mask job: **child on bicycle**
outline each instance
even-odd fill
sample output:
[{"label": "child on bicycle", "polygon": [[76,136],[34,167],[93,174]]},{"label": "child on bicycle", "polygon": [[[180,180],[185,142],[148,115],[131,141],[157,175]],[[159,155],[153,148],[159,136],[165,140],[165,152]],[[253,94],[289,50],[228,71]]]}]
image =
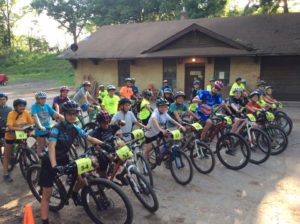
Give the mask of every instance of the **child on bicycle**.
[{"label": "child on bicycle", "polygon": [[187,130],[183,126],[173,119],[170,116],[167,112],[168,112],[168,102],[164,99],[157,99],[156,101],[156,105],[157,107],[153,112],[150,118],[147,126],[151,128],[145,132],[145,141],[144,154],[147,160],[148,159],[150,158],[150,152],[152,149],[152,145],[151,143],[161,137],[167,135],[168,131],[166,129],[166,125],[168,121],[184,131]]},{"label": "child on bicycle", "polygon": [[[56,175],[63,175],[64,168],[69,162],[69,158],[68,153],[72,145],[74,140],[78,137],[84,138],[91,143],[97,145],[105,145],[102,141],[87,135],[83,130],[74,124],[81,109],[78,104],[74,101],[67,101],[62,106],[62,112],[65,118],[65,120],[57,124],[51,129],[50,133],[48,149],[48,154],[42,158],[42,162],[40,175],[39,180],[39,185],[42,189],[41,212],[41,218],[43,224],[49,224],[48,215],[49,217],[49,204],[52,192],[53,183]],[[82,180],[79,178],[76,183],[72,194],[72,198],[75,205],[82,205],[81,198],[78,192],[83,186]]]},{"label": "child on bicycle", "polygon": [[115,95],[116,87],[113,85],[108,85],[107,87],[108,95],[103,98],[102,103],[102,108],[107,111],[111,116],[118,112],[118,105],[120,100],[119,96]]},{"label": "child on bicycle", "polygon": [[171,88],[166,88],[164,89],[164,93],[163,97],[168,103],[168,105],[172,104],[174,101],[173,93],[172,92]]},{"label": "child on bicycle", "polygon": [[141,102],[140,107],[139,118],[141,121],[143,125],[147,125],[150,118],[152,112],[153,112],[151,108],[150,101],[150,100],[152,96],[152,92],[148,90],[144,90],[143,93],[143,100]]},{"label": "child on bicycle", "polygon": [[197,93],[200,89],[200,81],[198,80],[194,80],[193,85],[193,87],[191,93],[191,102],[197,94]]},{"label": "child on bicycle", "polygon": [[200,139],[200,140],[205,141],[206,141],[205,137],[209,129],[212,127],[213,123],[211,119],[209,118],[213,111],[213,107],[217,105],[223,106],[222,107],[230,114],[232,113],[228,107],[224,102],[222,98],[221,92],[224,86],[224,84],[220,81],[216,81],[213,86],[211,92],[207,91],[199,91],[197,96],[193,99],[193,103],[197,103],[198,105],[196,112],[202,121],[204,127],[201,134]]},{"label": "child on bicycle", "polygon": [[95,99],[94,98],[90,93],[92,90],[92,84],[88,81],[84,81],[81,86],[82,86],[76,93],[73,98],[74,101],[78,103],[82,110],[83,111],[87,111],[90,109],[89,106],[90,102],[93,102],[94,104],[98,104],[97,100]]},{"label": "child on bicycle", "polygon": [[136,125],[141,128],[147,128],[147,127],[139,122],[135,116],[132,111],[130,111],[131,106],[131,102],[128,98],[124,98],[120,100],[119,105],[119,111],[112,117],[111,124],[116,124],[120,122],[121,121],[125,121],[125,125],[121,127],[121,132],[124,133],[128,133],[132,131],[133,125]]},{"label": "child on bicycle", "polygon": [[61,114],[61,108],[63,103],[68,101],[70,100],[68,96],[69,91],[70,91],[69,87],[65,86],[62,86],[60,89],[60,95],[55,97],[54,96],[52,107],[57,113]]},{"label": "child on bicycle", "polygon": [[32,116],[33,114],[33,119],[36,125],[35,132],[36,137],[37,135],[37,155],[39,156],[46,146],[46,140],[48,136],[50,127],[50,118],[52,117],[60,122],[65,118],[60,114],[55,111],[49,104],[46,104],[47,95],[46,93],[41,91],[42,92],[38,92],[35,94],[36,102],[36,103],[32,105],[31,110]]},{"label": "child on bicycle", "polygon": [[[184,104],[185,94],[185,93],[181,91],[179,91],[174,94],[175,102],[170,105],[169,110],[168,112],[172,119],[173,119],[180,123],[182,122],[182,119],[183,113],[186,113],[188,116],[193,118],[194,119],[199,120],[199,117],[189,110],[187,106]],[[168,123],[169,128],[174,126],[170,123]]]},{"label": "child on bicycle", "polygon": [[271,104],[269,105],[276,104],[276,106],[279,102],[274,98],[272,94],[273,90],[273,87],[271,86],[266,86],[265,89],[265,95],[263,96],[263,100],[269,104]]},{"label": "child on bicycle", "polygon": [[246,104],[246,111],[247,113],[256,114],[256,112],[262,111],[265,110],[262,106],[257,103],[261,95],[260,95],[261,93],[257,91],[252,91],[254,92],[251,92],[249,96],[250,100],[251,101]]},{"label": "child on bicycle", "polygon": [[10,131],[5,133],[5,142],[6,142],[4,154],[3,169],[3,173],[4,181],[8,183],[12,182],[13,180],[9,174],[8,171],[9,162],[11,157],[12,148],[16,142],[16,137],[14,131],[23,131],[25,126],[29,125],[33,125],[34,123],[31,116],[30,115],[29,111],[25,110],[27,103],[28,102],[24,99],[16,99],[13,103],[14,110],[8,113],[7,120],[7,130]]},{"label": "child on bicycle", "polygon": [[5,133],[4,130],[6,127],[7,117],[9,112],[12,111],[12,108],[6,105],[8,98],[8,96],[6,94],[2,93],[0,93],[0,138],[4,138]]}]

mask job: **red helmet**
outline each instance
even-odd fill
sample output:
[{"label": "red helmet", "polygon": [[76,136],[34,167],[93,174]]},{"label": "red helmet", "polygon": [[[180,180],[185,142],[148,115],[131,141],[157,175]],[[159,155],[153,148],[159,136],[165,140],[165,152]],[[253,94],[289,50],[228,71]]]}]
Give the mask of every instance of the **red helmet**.
[{"label": "red helmet", "polygon": [[70,91],[69,87],[65,86],[63,86],[60,88],[60,92],[66,91]]},{"label": "red helmet", "polygon": [[103,123],[101,122],[109,123],[111,120],[111,118],[108,112],[104,110],[101,110],[103,111],[99,111],[101,112],[97,115],[96,120],[98,123]]},{"label": "red helmet", "polygon": [[217,89],[222,90],[224,86],[223,82],[221,81],[215,81],[214,85]]}]

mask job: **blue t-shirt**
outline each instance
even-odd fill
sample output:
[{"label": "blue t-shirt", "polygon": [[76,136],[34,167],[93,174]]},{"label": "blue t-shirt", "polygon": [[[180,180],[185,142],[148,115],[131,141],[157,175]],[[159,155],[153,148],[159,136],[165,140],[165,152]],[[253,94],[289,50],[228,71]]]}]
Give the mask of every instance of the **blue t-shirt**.
[{"label": "blue t-shirt", "polygon": [[[40,121],[41,125],[45,127],[46,128],[50,128],[50,120],[51,116],[55,113],[55,111],[49,104],[45,104],[44,106],[42,106],[36,103],[32,105],[31,112],[33,115],[37,115]],[[35,132],[37,136],[45,135],[48,134],[48,130],[44,131],[40,130],[37,126]]]},{"label": "blue t-shirt", "polygon": [[209,117],[213,111],[213,107],[216,105],[221,104],[223,104],[222,96],[218,94],[212,94],[208,91],[204,90],[200,90],[197,95],[200,100],[202,100],[202,102],[198,104],[197,110],[196,110],[198,115],[200,116],[202,120],[206,121]]},{"label": "blue t-shirt", "polygon": [[51,142],[56,142],[56,158],[59,159],[66,157],[76,137],[80,137],[86,139],[87,137],[87,133],[79,127],[73,124],[69,124],[65,121],[63,121],[59,124],[56,124],[50,131],[50,135],[48,141]]}]

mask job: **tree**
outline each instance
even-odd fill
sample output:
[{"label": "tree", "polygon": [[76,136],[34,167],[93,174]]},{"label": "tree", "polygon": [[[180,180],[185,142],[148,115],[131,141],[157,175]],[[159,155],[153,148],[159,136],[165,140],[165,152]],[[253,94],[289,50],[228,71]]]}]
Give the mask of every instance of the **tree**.
[{"label": "tree", "polygon": [[246,6],[244,10],[244,15],[259,14],[269,14],[278,13],[280,8],[285,13],[289,13],[288,2],[287,0],[259,0],[258,2],[253,0],[248,0],[248,4]]},{"label": "tree", "polygon": [[74,43],[78,43],[78,38],[82,31],[89,21],[93,16],[94,6],[94,2],[97,0],[32,0],[31,6],[36,9],[39,14],[45,11],[47,15],[55,20],[72,35]]},{"label": "tree", "polygon": [[3,20],[4,35],[3,39],[4,45],[8,47],[9,48],[11,48],[12,44],[12,28],[14,24],[15,21],[13,19],[14,15],[12,9],[16,2],[15,0],[0,0],[0,10],[1,16]]}]

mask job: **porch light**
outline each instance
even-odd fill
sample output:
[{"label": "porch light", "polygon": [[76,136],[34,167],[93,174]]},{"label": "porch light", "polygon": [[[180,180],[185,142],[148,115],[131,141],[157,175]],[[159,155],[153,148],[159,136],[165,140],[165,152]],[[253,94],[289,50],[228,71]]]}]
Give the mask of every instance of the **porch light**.
[{"label": "porch light", "polygon": [[196,59],[194,58],[192,58],[192,62],[196,62]]}]

